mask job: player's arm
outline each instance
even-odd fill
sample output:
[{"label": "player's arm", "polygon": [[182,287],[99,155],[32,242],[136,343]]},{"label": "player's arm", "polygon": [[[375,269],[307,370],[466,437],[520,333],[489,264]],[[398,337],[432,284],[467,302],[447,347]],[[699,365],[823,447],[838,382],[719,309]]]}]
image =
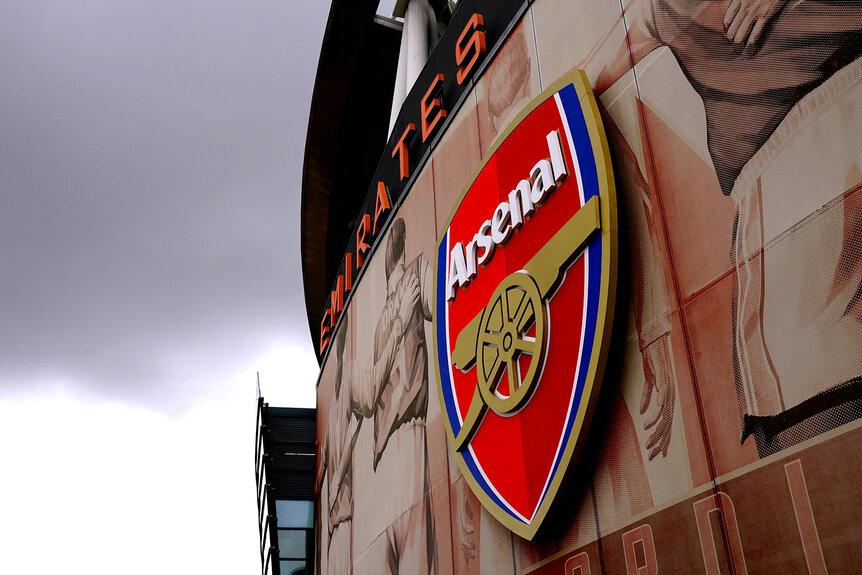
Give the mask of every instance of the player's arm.
[{"label": "player's arm", "polygon": [[350,412],[360,418],[371,418],[384,381],[393,365],[398,342],[402,335],[401,319],[397,316],[378,327],[378,336],[385,341],[375,351],[374,362],[370,370],[363,369],[351,361],[351,371],[349,379],[349,390]]},{"label": "player's arm", "polygon": [[434,276],[433,271],[429,263],[423,256],[420,261],[419,272],[419,288],[422,305],[423,314],[425,321],[431,321],[433,318],[433,313],[434,305],[433,301],[434,295]]},{"label": "player's arm", "polygon": [[316,470],[315,485],[315,489],[320,492],[324,475],[326,471],[329,454],[328,449],[329,442],[328,438],[328,434],[325,434],[320,450],[320,455],[319,459],[320,463]]},{"label": "player's arm", "polygon": [[[348,395],[347,400],[349,408],[347,415],[349,419],[347,428],[340,442],[340,456],[336,468],[330,470],[329,488],[330,492],[330,520],[336,522],[347,517],[332,517],[337,514],[338,498],[332,494],[338,494],[340,486],[351,463],[354,449],[364,419],[372,416],[382,379],[391,367],[394,358],[395,344],[400,334],[400,320],[396,320],[392,330],[380,356],[376,358],[372,370],[365,370],[354,361],[348,359],[343,366],[343,375]],[[342,513],[346,513],[346,508]]]},{"label": "player's arm", "polygon": [[459,542],[461,551],[463,553],[465,562],[468,563],[476,558],[477,549],[475,541],[476,537],[474,525],[474,517],[467,493],[468,488],[466,482],[462,481],[452,486],[456,494],[456,519]]},{"label": "player's arm", "polygon": [[333,513],[333,509],[335,493],[333,490],[333,484],[331,474],[327,476],[326,472],[329,468],[330,456],[330,452],[329,447],[331,438],[327,432],[324,437],[320,458],[321,462],[317,470],[316,482],[315,484],[322,502],[323,483],[325,475],[326,476],[327,488],[327,498],[326,505],[322,512],[326,516],[328,531],[330,536],[334,528]]},{"label": "player's arm", "polygon": [[384,384],[390,372],[406,326],[419,298],[419,287],[417,279],[413,278],[402,286],[396,305],[387,305],[378,323],[375,334],[375,348],[374,361],[371,371],[365,372],[366,380],[359,388],[352,390],[357,393],[357,409],[365,417],[371,416]]},{"label": "player's arm", "polygon": [[342,491],[341,487],[348,469],[352,464],[353,453],[358,436],[363,421],[355,417],[351,417],[346,432],[342,438],[342,442],[339,461],[336,468],[332,473],[329,484],[329,492],[330,502],[329,517],[331,525],[335,525],[349,518],[351,505],[346,505],[347,501],[342,501],[343,497],[348,496],[352,497],[352,492],[348,490]]},{"label": "player's arm", "polygon": [[[358,431],[361,426],[361,420],[355,417],[351,416],[345,433],[341,440],[340,458],[335,469],[331,470],[330,485],[330,493],[337,493],[337,489],[341,483],[352,458],[352,454],[358,435]],[[333,491],[334,486],[336,490]]]},{"label": "player's arm", "polygon": [[651,433],[645,445],[650,461],[660,454],[666,457],[671,437],[675,397],[675,387],[669,337],[672,326],[671,321],[673,295],[666,271],[670,264],[665,253],[665,244],[661,235],[657,210],[657,199],[649,183],[641,172],[635,154],[613,121],[606,121],[606,133],[616,161],[620,196],[628,215],[630,267],[632,271],[631,296],[644,372],[644,384],[639,410],[645,418],[643,428]]}]

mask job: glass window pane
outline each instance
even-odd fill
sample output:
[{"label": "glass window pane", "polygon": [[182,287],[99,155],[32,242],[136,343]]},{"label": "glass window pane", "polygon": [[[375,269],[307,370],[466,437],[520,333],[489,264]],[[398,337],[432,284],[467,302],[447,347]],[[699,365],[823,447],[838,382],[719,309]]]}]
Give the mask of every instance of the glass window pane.
[{"label": "glass window pane", "polygon": [[306,575],[306,561],[281,560],[280,563],[281,575]]},{"label": "glass window pane", "polygon": [[278,529],[278,544],[280,557],[285,558],[302,558],[306,557],[306,530],[288,530]]},{"label": "glass window pane", "polygon": [[298,501],[276,500],[278,523],[278,527],[292,527],[311,528],[314,524],[314,506],[312,501]]}]

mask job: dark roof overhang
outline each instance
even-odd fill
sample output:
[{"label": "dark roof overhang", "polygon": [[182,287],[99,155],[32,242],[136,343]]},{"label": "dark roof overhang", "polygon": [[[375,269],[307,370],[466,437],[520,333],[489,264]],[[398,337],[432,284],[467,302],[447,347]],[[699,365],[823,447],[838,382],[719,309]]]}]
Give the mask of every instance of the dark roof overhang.
[{"label": "dark roof overhang", "polygon": [[319,60],[309,119],[302,178],[301,225],[301,256],[306,308],[311,334],[318,333],[323,309],[336,276],[352,231],[387,141],[389,119],[401,34],[399,24],[375,16],[379,0],[333,0]]}]

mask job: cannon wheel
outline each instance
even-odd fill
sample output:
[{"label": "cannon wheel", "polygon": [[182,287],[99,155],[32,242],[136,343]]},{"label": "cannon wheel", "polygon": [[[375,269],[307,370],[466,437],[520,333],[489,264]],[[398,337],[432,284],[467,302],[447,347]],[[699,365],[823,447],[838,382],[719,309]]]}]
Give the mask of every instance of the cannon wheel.
[{"label": "cannon wheel", "polygon": [[[546,312],[537,284],[529,273],[521,271],[510,275],[502,281],[492,295],[483,313],[477,341],[477,358],[478,388],[486,404],[497,413],[510,413],[522,407],[530,397],[544,358],[546,329]],[[528,368],[522,374],[518,361],[521,354],[531,355]],[[526,335],[535,324],[535,337]],[[501,389],[508,389],[508,393],[503,393]]]}]

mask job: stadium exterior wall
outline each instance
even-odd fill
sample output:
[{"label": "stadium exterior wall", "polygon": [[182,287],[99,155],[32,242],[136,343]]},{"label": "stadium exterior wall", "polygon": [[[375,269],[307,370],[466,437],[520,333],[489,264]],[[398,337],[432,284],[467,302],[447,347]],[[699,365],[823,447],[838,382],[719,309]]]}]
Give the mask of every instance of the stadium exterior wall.
[{"label": "stadium exterior wall", "polygon": [[[318,384],[317,573],[529,573],[654,575],[660,573],[857,573],[862,536],[862,294],[862,2],[805,2],[636,0],[624,6],[617,0],[536,0],[517,9],[496,43],[487,45],[456,102],[442,97],[438,107],[447,111],[404,179],[390,146],[380,163],[391,161],[401,191],[386,197],[386,210],[372,194],[363,213],[381,221],[363,263],[330,318],[328,341],[315,337],[324,359]],[[604,376],[581,452],[572,461],[546,521],[531,541],[514,534],[479,501],[457,462],[438,394],[434,323],[437,245],[477,172],[538,97],[575,70],[583,70],[596,101],[609,147],[619,214],[620,253],[614,325]],[[393,131],[395,143],[410,118],[405,116]],[[763,16],[741,26],[746,9]],[[464,0],[455,13],[474,9]]]}]

